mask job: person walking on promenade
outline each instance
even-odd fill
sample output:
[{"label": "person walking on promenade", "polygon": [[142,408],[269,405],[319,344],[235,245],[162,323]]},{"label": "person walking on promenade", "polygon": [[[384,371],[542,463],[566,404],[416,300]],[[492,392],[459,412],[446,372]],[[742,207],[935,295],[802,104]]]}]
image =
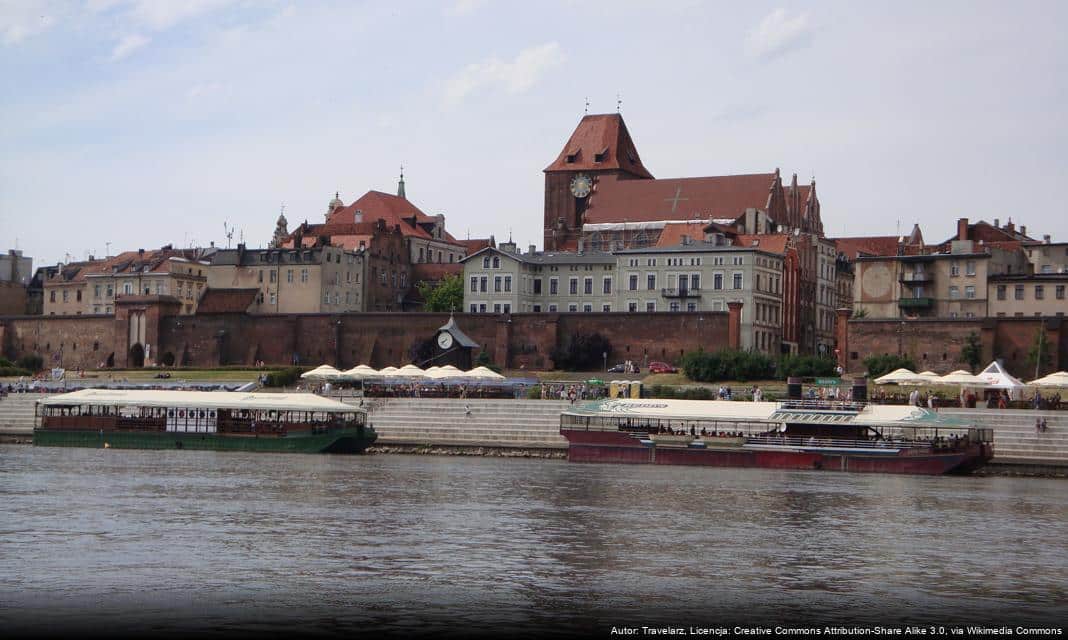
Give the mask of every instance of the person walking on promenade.
[{"label": "person walking on promenade", "polygon": [[909,404],[912,406],[919,406],[919,398],[920,394],[918,389],[915,389],[910,392],[909,399]]}]

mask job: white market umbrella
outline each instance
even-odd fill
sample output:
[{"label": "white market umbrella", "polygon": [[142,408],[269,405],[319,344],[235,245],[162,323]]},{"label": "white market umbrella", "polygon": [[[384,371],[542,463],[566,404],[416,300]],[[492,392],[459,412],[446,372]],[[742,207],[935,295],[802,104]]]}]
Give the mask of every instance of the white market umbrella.
[{"label": "white market umbrella", "polygon": [[380,372],[367,365],[359,365],[343,372],[342,371],[342,376],[349,379],[364,379],[378,376]]},{"label": "white market umbrella", "polygon": [[952,385],[984,388],[990,386],[987,382],[965,370],[957,370],[931,381],[937,384]]},{"label": "white market umbrella", "polygon": [[333,380],[338,378],[342,374],[339,370],[329,365],[324,364],[310,371],[301,374],[301,379]]},{"label": "white market umbrella", "polygon": [[916,374],[915,380],[902,383],[908,385],[918,385],[935,384],[935,381],[940,378],[939,374],[929,370]]},{"label": "white market umbrella", "polygon": [[919,381],[917,374],[906,368],[899,368],[892,372],[878,378],[874,382],[877,384],[906,384]]},{"label": "white market umbrella", "polygon": [[487,380],[501,380],[505,379],[505,376],[496,373],[484,366],[481,366],[470,370],[463,374],[464,377]]},{"label": "white market umbrella", "polygon": [[1068,387],[1068,372],[1060,371],[1032,381],[1027,384],[1042,387]]},{"label": "white market umbrella", "polygon": [[397,373],[398,369],[396,367],[388,366],[378,371],[379,376],[384,377],[397,377]]},{"label": "white market umbrella", "polygon": [[414,365],[410,364],[402,367],[397,371],[397,375],[410,378],[424,378],[428,377],[425,371]]},{"label": "white market umbrella", "polygon": [[428,369],[428,374],[435,379],[460,378],[464,377],[464,372],[451,365],[446,365],[441,367],[437,367],[433,372]]}]

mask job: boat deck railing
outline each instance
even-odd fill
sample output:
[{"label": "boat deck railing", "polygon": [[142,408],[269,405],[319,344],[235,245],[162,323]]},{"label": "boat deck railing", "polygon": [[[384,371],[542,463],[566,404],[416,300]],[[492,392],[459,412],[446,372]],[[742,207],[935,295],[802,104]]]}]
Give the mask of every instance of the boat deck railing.
[{"label": "boat deck railing", "polygon": [[858,413],[862,411],[867,405],[867,403],[858,401],[844,400],[810,399],[793,399],[791,400],[785,400],[780,402],[780,409],[785,410],[836,411]]},{"label": "boat deck railing", "polygon": [[794,436],[760,435],[746,437],[745,445],[780,446],[786,448],[866,449],[906,450],[955,449],[967,446],[968,442],[967,438],[923,440],[887,439],[876,440],[827,438]]}]

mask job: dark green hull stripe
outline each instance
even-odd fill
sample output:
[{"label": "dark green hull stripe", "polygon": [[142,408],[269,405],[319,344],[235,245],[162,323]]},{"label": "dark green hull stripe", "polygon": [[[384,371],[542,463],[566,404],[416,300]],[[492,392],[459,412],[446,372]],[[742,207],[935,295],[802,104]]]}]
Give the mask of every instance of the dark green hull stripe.
[{"label": "dark green hull stripe", "polygon": [[359,453],[372,444],[378,438],[373,429],[367,428],[362,430],[352,429],[327,433],[277,437],[251,437],[198,433],[148,432],[108,432],[72,430],[71,431],[34,429],[33,445],[100,448],[131,449],[179,449],[225,451],[248,451],[302,453]]}]

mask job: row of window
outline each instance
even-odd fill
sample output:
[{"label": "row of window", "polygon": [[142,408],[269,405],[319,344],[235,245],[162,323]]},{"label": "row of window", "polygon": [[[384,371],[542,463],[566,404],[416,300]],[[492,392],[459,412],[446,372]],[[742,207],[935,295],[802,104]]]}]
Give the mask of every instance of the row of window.
[{"label": "row of window", "polygon": [[[308,269],[304,268],[300,270],[300,283],[307,283],[309,279]],[[268,283],[277,283],[277,270],[268,270]],[[294,269],[287,269],[286,279],[287,283],[294,283]],[[258,282],[263,284],[265,270],[261,269],[258,274]]]},{"label": "row of window", "polygon": [[[965,262],[965,276],[976,276],[976,262],[971,260]],[[960,270],[960,265],[956,260],[951,263],[951,277],[957,277],[961,275]]]},{"label": "row of window", "polygon": [[[426,247],[424,254],[424,248],[420,246],[418,254],[418,263],[434,262],[434,251]],[[437,263],[443,263],[443,252],[440,250],[437,251]],[[450,252],[448,255],[448,263],[453,263],[455,259],[455,254]],[[494,256],[494,260],[497,264],[493,268],[499,268],[499,257]],[[484,267],[488,268],[486,263],[487,259],[484,257]]]},{"label": "row of window", "polygon": [[[1033,285],[1034,289],[1033,292],[1035,300],[1041,300],[1045,299],[1046,288],[1045,285]],[[1014,300],[1025,300],[1025,289],[1026,285],[1014,285]],[[996,292],[997,300],[1007,300],[1007,285],[997,285]],[[1065,300],[1065,285],[1056,285],[1054,291],[1056,300]]]}]

